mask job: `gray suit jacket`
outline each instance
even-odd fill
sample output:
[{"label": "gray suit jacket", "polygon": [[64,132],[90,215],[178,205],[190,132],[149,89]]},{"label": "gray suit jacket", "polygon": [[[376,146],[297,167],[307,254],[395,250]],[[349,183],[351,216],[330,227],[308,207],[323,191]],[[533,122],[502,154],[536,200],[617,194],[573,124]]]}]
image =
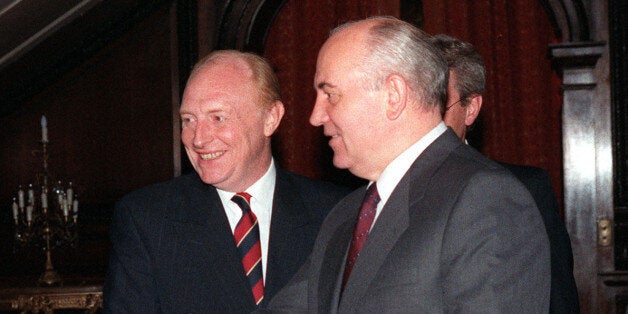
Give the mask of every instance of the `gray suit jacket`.
[{"label": "gray suit jacket", "polygon": [[499,163],[515,175],[530,192],[534,199],[544,222],[550,245],[551,275],[550,314],[568,314],[579,313],[579,306],[578,293],[573,272],[573,256],[570,238],[564,223],[559,214],[559,207],[552,190],[551,181],[547,171],[536,167]]},{"label": "gray suit jacket", "polygon": [[334,207],[324,222],[315,243],[313,251],[308,260],[291,281],[271,302],[269,308],[273,312],[347,313],[547,313],[549,306],[550,284],[550,260],[548,239],[540,215],[530,194],[515,177],[503,168],[462,143],[452,130],[448,130],[426,149],[407,172],[391,195],[370,233],[344,290],[341,295],[340,286],[345,260],[357,215],[365,190],[360,189],[349,195]]}]

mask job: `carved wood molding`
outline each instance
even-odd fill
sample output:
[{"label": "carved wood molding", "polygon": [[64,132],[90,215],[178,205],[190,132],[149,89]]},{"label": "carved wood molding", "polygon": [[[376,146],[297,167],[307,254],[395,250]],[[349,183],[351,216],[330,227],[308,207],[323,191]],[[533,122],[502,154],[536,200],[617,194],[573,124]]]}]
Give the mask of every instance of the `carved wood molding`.
[{"label": "carved wood molding", "polygon": [[[606,43],[602,42],[573,42],[571,43],[563,43],[550,45],[550,55],[554,66],[557,71],[563,75],[563,80],[570,78],[565,76],[564,70],[579,68],[592,68],[594,67],[604,51]],[[589,77],[585,77],[589,79],[588,84],[594,83],[596,82]],[[566,84],[576,83],[569,81],[563,81],[564,86]],[[582,80],[580,83],[584,83]]]},{"label": "carved wood molding", "polygon": [[287,0],[236,0],[226,2],[221,14],[216,49],[235,49],[255,52],[259,54],[263,54],[266,39],[275,17],[280,11]]},{"label": "carved wood molding", "polygon": [[583,313],[589,313],[589,308],[598,308],[597,270],[611,267],[605,263],[597,263],[599,256],[601,260],[609,260],[600,257],[610,255],[611,247],[602,247],[596,252],[596,233],[595,222],[602,209],[598,207],[596,189],[605,190],[610,188],[599,174],[596,161],[604,157],[599,154],[598,145],[604,145],[605,136],[604,121],[597,125],[592,122],[603,119],[596,100],[596,86],[603,83],[595,71],[596,65],[607,48],[605,42],[566,42],[549,46],[550,56],[555,70],[562,76],[563,102],[562,107],[563,159],[565,223],[571,238],[574,258],[574,274],[580,297],[580,305]]},{"label": "carved wood molding", "polygon": [[582,0],[540,0],[541,4],[545,7],[547,12],[549,13],[552,24],[554,26],[556,35],[562,38],[562,42],[588,42],[592,37],[590,31],[588,13],[584,5]]},{"label": "carved wood molding", "polygon": [[55,310],[62,309],[83,309],[95,311],[97,309],[102,308],[102,293],[96,294],[73,294],[61,295],[47,294],[30,296],[26,295],[21,295],[13,304],[13,308],[18,310],[35,312],[36,313],[42,311],[46,313],[51,313]]},{"label": "carved wood molding", "polygon": [[83,287],[43,287],[6,289],[0,292],[0,304],[10,304],[10,309],[25,312],[40,313],[38,312],[51,313],[57,310],[66,309],[83,309],[87,313],[92,313],[102,308],[103,302],[102,288],[99,286],[87,286]]}]

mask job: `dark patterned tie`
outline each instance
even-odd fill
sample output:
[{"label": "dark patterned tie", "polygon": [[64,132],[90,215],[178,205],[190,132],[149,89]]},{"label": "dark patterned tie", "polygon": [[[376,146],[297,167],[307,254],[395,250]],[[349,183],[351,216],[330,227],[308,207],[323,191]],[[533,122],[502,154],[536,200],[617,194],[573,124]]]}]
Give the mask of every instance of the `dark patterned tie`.
[{"label": "dark patterned tie", "polygon": [[231,200],[237,204],[242,209],[243,214],[234,231],[234,235],[237,247],[241,257],[243,266],[256,303],[258,306],[264,298],[264,288],[262,267],[261,254],[261,247],[258,222],[256,217],[251,210],[250,205],[251,195],[245,192],[239,192]]},{"label": "dark patterned tie", "polygon": [[380,200],[376,185],[374,182],[367,190],[361,206],[358,218],[354,231],[353,236],[346,261],[342,284],[343,289],[346,284],[351,273],[354,265],[365,242],[374,219],[377,205]]}]

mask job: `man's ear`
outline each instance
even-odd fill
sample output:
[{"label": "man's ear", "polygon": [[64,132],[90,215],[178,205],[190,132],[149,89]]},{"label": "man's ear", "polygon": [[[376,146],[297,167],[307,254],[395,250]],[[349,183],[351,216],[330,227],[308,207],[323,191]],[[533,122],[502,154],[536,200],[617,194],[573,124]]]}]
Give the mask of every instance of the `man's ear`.
[{"label": "man's ear", "polygon": [[275,132],[278,127],[283,116],[284,116],[285,110],[283,103],[278,100],[273,103],[270,109],[266,112],[265,116],[264,129],[264,136],[270,137]]},{"label": "man's ear", "polygon": [[465,126],[469,126],[473,124],[477,118],[480,112],[482,104],[482,96],[477,94],[470,96],[467,104],[465,107],[466,112],[465,119]]},{"label": "man's ear", "polygon": [[387,89],[388,95],[387,93],[388,98],[386,111],[386,115],[388,119],[393,120],[397,119],[402,113],[406,106],[408,90],[408,86],[404,78],[400,75],[392,74],[386,80],[385,85]]}]

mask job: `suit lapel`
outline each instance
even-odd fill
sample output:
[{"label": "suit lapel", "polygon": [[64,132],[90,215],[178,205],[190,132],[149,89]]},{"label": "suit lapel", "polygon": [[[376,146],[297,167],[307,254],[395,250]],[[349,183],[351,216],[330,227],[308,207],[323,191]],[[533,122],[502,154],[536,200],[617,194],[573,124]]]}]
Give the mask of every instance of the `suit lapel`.
[{"label": "suit lapel", "polygon": [[425,149],[422,154],[418,157],[393,191],[369,234],[343,293],[339,308],[339,312],[354,312],[353,307],[358,306],[384,262],[398,240],[409,226],[411,210],[421,210],[413,206],[423,198],[427,185],[435,172],[441,165],[446,156],[457,146],[462,144],[452,131],[448,130]]},{"label": "suit lapel", "polygon": [[301,231],[302,227],[307,226],[311,221],[300,194],[298,188],[288,182],[282,170],[278,169],[273,200],[273,204],[268,253],[269,251],[266,269],[267,275],[265,285],[265,298],[266,303],[279,289],[278,288],[286,284],[290,278],[285,274],[297,272],[299,266],[295,264],[295,257],[299,256],[305,258],[310,253],[300,246],[287,245],[290,243],[303,243],[308,235]]},{"label": "suit lapel", "polygon": [[327,242],[323,259],[319,273],[317,294],[318,300],[318,307],[317,311],[321,313],[336,313],[339,304],[342,280],[347,252],[351,241],[361,202],[364,197],[366,189],[362,188],[348,196],[343,203],[338,205],[339,207],[334,209],[334,211],[342,214],[341,219],[337,222],[337,226],[331,226],[331,230],[335,230]]},{"label": "suit lapel", "polygon": [[229,224],[220,199],[214,187],[203,184],[199,179],[196,185],[187,191],[185,197],[181,199],[180,210],[172,214],[171,221],[177,235],[178,245],[181,249],[181,266],[193,272],[198,272],[197,277],[209,280],[212,284],[207,286],[218,287],[222,290],[220,294],[211,292],[215,295],[223,295],[232,297],[239,303],[249,302],[253,306],[253,297],[248,285],[237,251]]},{"label": "suit lapel", "polygon": [[370,284],[374,278],[390,252],[401,235],[407,228],[409,223],[408,206],[409,192],[406,180],[401,181],[387,202],[370,232],[364,246],[354,267],[351,275],[344,290],[342,298],[340,301],[339,312],[353,312],[349,307],[359,305],[359,300],[366,292]]},{"label": "suit lapel", "polygon": [[270,298],[289,282],[293,274],[299,270],[310,254],[319,230],[322,217],[319,209],[315,208],[309,203],[313,197],[305,193],[298,180],[293,180],[291,175],[278,167],[272,215],[266,283],[266,290]]},{"label": "suit lapel", "polygon": [[[353,220],[347,220],[337,229],[328,243],[324,258],[325,262],[321,266],[321,268],[317,294],[319,298],[318,312],[323,313],[336,313],[340,302],[341,296],[342,281],[348,248],[352,237],[355,221]],[[354,217],[358,214],[356,210]]]}]

